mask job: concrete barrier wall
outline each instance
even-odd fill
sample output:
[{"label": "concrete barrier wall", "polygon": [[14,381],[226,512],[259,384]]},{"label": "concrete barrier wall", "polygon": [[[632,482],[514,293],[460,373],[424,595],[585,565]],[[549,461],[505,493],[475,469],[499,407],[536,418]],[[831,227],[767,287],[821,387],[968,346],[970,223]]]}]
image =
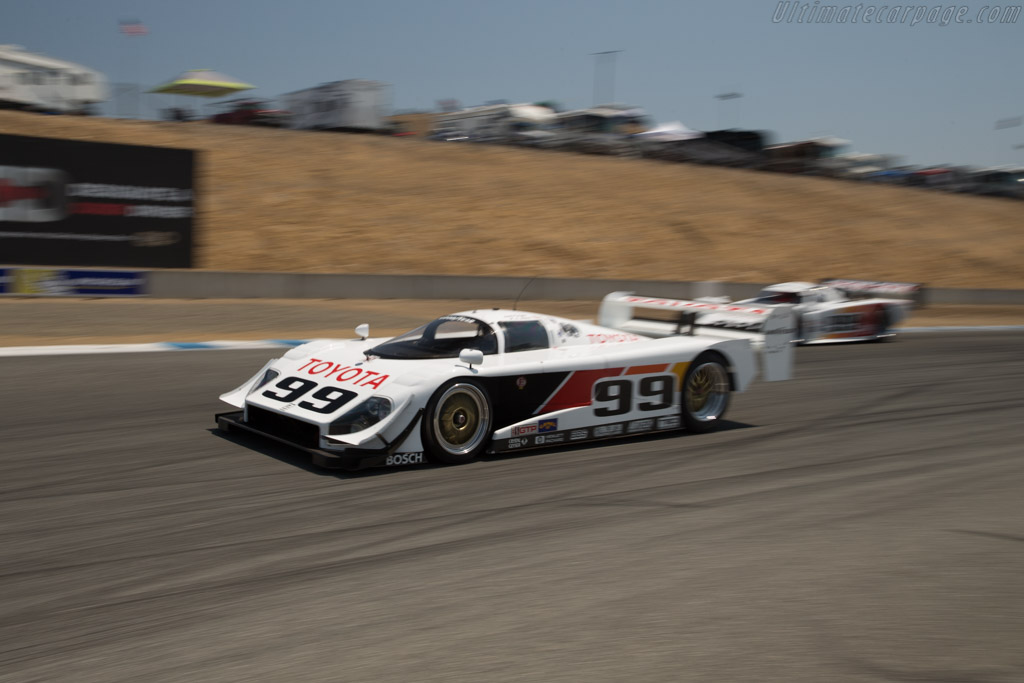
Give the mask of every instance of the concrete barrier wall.
[{"label": "concrete barrier wall", "polygon": [[[760,283],[700,282],[678,282],[658,280],[580,279],[433,275],[393,275],[231,272],[187,270],[156,270],[145,272],[145,295],[155,298],[194,299],[249,298],[315,299],[461,299],[511,301],[516,299],[561,301],[570,300],[597,300],[613,291],[631,291],[644,295],[689,299],[705,296],[727,296],[734,300],[752,297],[765,285]],[[1024,305],[1024,290],[987,289],[926,288],[925,305]],[[52,295],[41,291],[38,295]]]},{"label": "concrete barrier wall", "polygon": [[548,278],[425,275],[363,275],[184,271],[167,270],[149,272],[147,295],[158,298],[327,298],[435,299],[481,299],[512,300],[519,298],[538,300],[593,300],[618,290],[676,298],[693,298],[701,296],[728,296],[742,299],[756,293],[762,285],[746,283],[695,282],[599,279],[591,280]]},{"label": "concrete barrier wall", "polygon": [[[656,296],[691,299],[702,296],[727,296],[735,300],[754,296],[766,284],[758,283],[703,282],[676,282],[652,280],[628,280],[426,275],[382,275],[229,272],[174,270],[161,270],[148,273],[148,295],[157,298],[299,298],[472,299],[513,300],[520,298],[538,300],[596,300],[613,291],[629,291]],[[1007,305],[1024,305],[1024,290],[927,288],[926,304]]]},{"label": "concrete barrier wall", "polygon": [[963,304],[986,305],[1024,305],[1024,290],[980,289],[928,288],[925,294],[926,304]]}]

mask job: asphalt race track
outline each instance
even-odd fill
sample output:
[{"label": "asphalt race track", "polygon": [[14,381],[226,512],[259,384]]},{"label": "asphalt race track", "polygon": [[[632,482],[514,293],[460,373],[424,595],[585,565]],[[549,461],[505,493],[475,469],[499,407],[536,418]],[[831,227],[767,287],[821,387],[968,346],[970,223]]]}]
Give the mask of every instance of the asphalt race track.
[{"label": "asphalt race track", "polygon": [[709,435],[678,435],[496,458],[461,467],[396,469],[348,476],[317,471],[284,447],[213,431],[216,396],[250,376],[274,351],[210,351],[0,359],[0,492],[0,681],[582,681],[843,682],[847,681],[1020,682],[1024,674],[1024,332],[904,335],[893,343],[800,348],[795,381],[760,385],[735,398],[725,430]]}]

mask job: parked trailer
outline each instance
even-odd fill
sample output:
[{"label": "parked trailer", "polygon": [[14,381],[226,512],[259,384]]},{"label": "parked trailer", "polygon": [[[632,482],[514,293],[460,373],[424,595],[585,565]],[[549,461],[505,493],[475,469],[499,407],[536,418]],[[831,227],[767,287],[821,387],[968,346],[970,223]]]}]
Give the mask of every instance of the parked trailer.
[{"label": "parked trailer", "polygon": [[350,79],[328,83],[283,95],[280,99],[291,116],[287,127],[294,129],[317,130],[342,130],[368,132],[380,132],[388,129],[387,117],[390,112],[390,86],[384,83],[360,79]]},{"label": "parked trailer", "polygon": [[439,114],[435,118],[435,136],[441,138],[453,135],[474,141],[542,145],[554,135],[550,129],[556,121],[556,114],[549,108],[541,105],[500,103],[480,106]]},{"label": "parked trailer", "polygon": [[87,113],[94,104],[105,101],[108,96],[107,80],[101,73],[78,64],[28,52],[18,45],[0,45],[0,107],[46,112],[67,113]]}]

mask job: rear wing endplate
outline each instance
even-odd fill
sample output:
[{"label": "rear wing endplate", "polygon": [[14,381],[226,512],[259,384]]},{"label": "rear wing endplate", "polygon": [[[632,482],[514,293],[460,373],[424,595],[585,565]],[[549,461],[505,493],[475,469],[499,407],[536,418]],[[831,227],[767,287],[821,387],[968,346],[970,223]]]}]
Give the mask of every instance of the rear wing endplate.
[{"label": "rear wing endplate", "polygon": [[791,379],[793,363],[793,341],[796,337],[796,318],[791,306],[779,305],[768,307],[669,299],[638,296],[631,292],[613,292],[604,298],[599,309],[598,324],[644,336],[661,337],[680,335],[695,335],[731,339],[747,339],[761,354],[761,373],[763,381],[775,381]]}]

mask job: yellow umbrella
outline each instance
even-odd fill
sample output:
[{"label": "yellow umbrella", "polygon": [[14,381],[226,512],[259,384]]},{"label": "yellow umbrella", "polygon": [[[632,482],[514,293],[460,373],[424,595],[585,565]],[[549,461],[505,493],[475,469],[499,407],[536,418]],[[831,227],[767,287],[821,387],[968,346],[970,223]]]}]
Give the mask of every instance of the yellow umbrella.
[{"label": "yellow umbrella", "polygon": [[207,69],[188,70],[175,79],[150,90],[151,93],[164,93],[190,95],[213,98],[220,97],[256,87],[215,71]]}]

